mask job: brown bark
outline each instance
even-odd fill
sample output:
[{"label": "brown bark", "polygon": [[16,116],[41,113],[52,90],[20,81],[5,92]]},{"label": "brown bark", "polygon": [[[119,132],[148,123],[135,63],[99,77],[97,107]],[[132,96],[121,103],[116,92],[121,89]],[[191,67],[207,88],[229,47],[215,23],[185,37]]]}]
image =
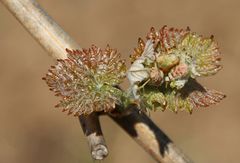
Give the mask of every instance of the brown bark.
[{"label": "brown bark", "polygon": [[139,112],[139,109],[135,106],[130,107],[131,112],[129,109],[127,114],[123,113],[115,113],[109,116],[120,126],[147,152],[158,162],[167,163],[191,163],[192,161],[180,150],[164,132],[154,124],[152,120],[144,113],[143,112]]}]

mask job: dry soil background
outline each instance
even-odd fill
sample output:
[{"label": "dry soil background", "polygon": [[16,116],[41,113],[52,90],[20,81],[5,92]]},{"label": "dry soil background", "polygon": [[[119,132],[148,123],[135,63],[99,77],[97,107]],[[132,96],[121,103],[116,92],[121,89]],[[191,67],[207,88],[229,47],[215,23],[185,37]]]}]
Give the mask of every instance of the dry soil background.
[{"label": "dry soil background", "polygon": [[[117,47],[126,59],[136,45],[138,36],[144,37],[151,26],[158,28],[164,25],[176,27],[183,27],[190,26],[192,30],[205,36],[214,35],[220,46],[222,54],[224,69],[215,76],[201,79],[201,83],[209,87],[224,91],[228,97],[218,105],[205,109],[195,110],[192,116],[184,112],[175,114],[168,111],[151,113],[152,118],[196,163],[236,163],[240,162],[239,156],[240,136],[240,115],[239,102],[240,78],[238,70],[240,69],[240,20],[240,2],[236,0],[198,0],[170,0],[166,1],[154,0],[145,1],[135,0],[130,1],[116,0],[68,0],[39,0],[39,2],[58,23],[69,33],[73,36],[82,47],[88,47],[93,43],[103,48],[108,43],[113,47]],[[48,89],[46,84],[40,79],[54,62],[6,9],[1,3],[0,6],[0,163],[92,163],[87,144],[81,130],[77,119],[62,113],[53,107],[58,100]],[[101,119],[110,154],[104,163],[154,163],[154,160],[150,157],[114,123],[106,117],[102,117]]]}]

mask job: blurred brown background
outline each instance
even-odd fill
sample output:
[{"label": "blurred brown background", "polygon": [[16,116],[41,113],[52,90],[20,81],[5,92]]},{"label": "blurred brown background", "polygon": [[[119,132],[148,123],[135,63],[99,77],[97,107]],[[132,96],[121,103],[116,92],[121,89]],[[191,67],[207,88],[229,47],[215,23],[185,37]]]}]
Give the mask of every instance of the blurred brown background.
[{"label": "blurred brown background", "polygon": [[[239,32],[240,26],[240,2],[236,0],[217,0],[213,1],[205,0],[177,0],[161,1],[155,0],[143,1],[137,0],[127,1],[117,0],[113,1],[109,0],[68,0],[39,0],[39,2],[58,23],[79,42],[82,47],[88,47],[93,43],[103,48],[108,42],[113,47],[117,47],[126,59],[136,45],[138,36],[144,37],[152,25],[158,28],[165,25],[176,27],[183,27],[190,26],[192,30],[205,36],[214,35],[220,46],[222,54],[224,69],[215,76],[201,79],[201,83],[208,87],[223,91],[227,94],[227,98],[218,105],[207,109],[195,110],[193,115],[183,112],[176,115],[168,111],[151,113],[152,118],[195,162],[214,163],[240,163],[239,155],[240,137],[240,111],[238,107],[240,86],[239,82],[240,78],[238,70],[240,66],[240,36]],[[48,89],[46,85],[41,79],[54,62],[6,9],[1,3],[0,6],[0,127],[0,163],[87,163],[98,162],[91,159],[88,147],[77,119],[62,113],[52,107],[59,101]],[[154,163],[155,161],[147,154],[125,133],[107,117],[101,117],[103,130],[111,153],[103,163]]]}]

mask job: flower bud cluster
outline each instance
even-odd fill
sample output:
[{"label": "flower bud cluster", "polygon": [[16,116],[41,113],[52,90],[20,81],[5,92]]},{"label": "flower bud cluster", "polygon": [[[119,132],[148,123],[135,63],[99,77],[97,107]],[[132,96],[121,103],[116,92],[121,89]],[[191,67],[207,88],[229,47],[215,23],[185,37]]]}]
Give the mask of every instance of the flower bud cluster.
[{"label": "flower bud cluster", "polygon": [[[163,110],[167,108],[174,111],[181,109],[186,109],[191,112],[194,107],[201,106],[199,100],[200,96],[206,106],[219,102],[224,96],[221,92],[206,94],[203,93],[208,91],[205,88],[201,89],[197,86],[199,84],[192,84],[197,87],[191,91],[198,92],[199,96],[194,96],[182,95],[186,88],[187,89],[186,85],[190,82],[197,83],[195,79],[201,76],[207,76],[216,74],[222,67],[219,63],[220,59],[220,53],[217,44],[213,39],[213,37],[208,38],[204,38],[201,36],[191,32],[189,28],[185,29],[177,29],[164,26],[158,31],[153,28],[150,31],[147,35],[147,39],[146,44],[140,37],[138,41],[138,47],[134,49],[134,53],[130,57],[132,64],[127,73],[127,76],[130,82],[131,86],[130,92],[134,98],[140,101],[140,103],[151,109],[155,109],[159,108]],[[205,97],[215,99],[210,101],[204,100]],[[219,96],[219,98],[215,98],[215,96]]]}]

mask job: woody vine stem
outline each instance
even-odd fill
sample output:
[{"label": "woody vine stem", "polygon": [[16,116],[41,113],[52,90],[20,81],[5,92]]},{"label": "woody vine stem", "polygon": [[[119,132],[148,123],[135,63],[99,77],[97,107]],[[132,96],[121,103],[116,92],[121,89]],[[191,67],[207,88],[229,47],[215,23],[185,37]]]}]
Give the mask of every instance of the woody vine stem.
[{"label": "woody vine stem", "polygon": [[[159,31],[152,27],[147,36],[147,42],[139,37],[138,45],[131,57],[132,64],[127,73],[124,61],[120,59],[120,56],[115,49],[111,49],[109,45],[103,50],[95,46],[88,49],[81,49],[79,45],[51,18],[47,14],[35,0],[0,0],[25,28],[40,44],[51,56],[57,59],[57,64],[50,69],[44,79],[52,91],[63,99],[55,107],[61,107],[70,114],[78,116],[84,133],[86,137],[91,150],[92,157],[97,160],[102,160],[108,155],[108,151],[101,128],[99,120],[100,115],[108,115],[120,126],[141,146],[158,162],[188,163],[192,161],[178,148],[173,143],[167,135],[157,127],[144,112],[151,110],[163,110],[167,109],[176,112],[180,110],[185,110],[192,114],[193,108],[204,107],[220,102],[225,96],[223,93],[203,87],[195,79],[202,76],[208,76],[216,74],[222,67],[219,63],[220,59],[218,46],[213,37],[209,38],[205,38],[190,31],[190,29],[177,29],[164,26]],[[125,92],[118,87],[122,80],[126,75],[130,82],[130,88]]]}]

